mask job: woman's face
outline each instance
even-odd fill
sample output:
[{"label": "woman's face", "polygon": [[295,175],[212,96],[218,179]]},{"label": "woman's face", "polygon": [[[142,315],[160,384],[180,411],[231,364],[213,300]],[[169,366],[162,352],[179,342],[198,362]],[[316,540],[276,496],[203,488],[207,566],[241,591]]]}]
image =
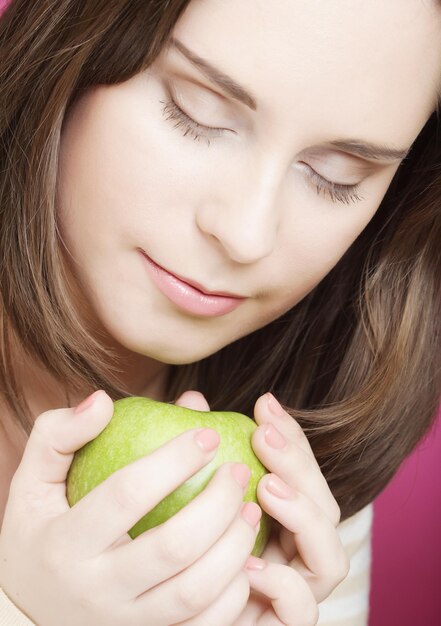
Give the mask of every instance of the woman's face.
[{"label": "woman's face", "polygon": [[[60,229],[88,310],[116,342],[124,348],[165,363],[193,363],[265,325],[293,307],[325,277],[373,217],[401,161],[435,107],[441,76],[441,12],[434,3],[421,0],[330,0],[277,0],[193,0],[173,31],[175,44],[162,52],[151,67],[120,85],[91,87],[72,108],[63,126],[57,204]],[[199,283],[212,292],[226,291],[242,295],[245,299],[231,312],[210,316],[190,312],[171,301],[153,281],[140,249],[168,271]],[[198,124],[223,129],[219,131],[198,129],[199,139],[169,115],[171,98]],[[230,89],[220,86],[189,58],[192,53],[230,77]],[[233,81],[254,98],[255,105],[237,100],[231,92]],[[356,190],[339,189],[330,197],[324,178],[343,186],[358,185]],[[392,151],[389,157],[375,158],[367,142]],[[318,195],[315,183],[324,187]]]}]

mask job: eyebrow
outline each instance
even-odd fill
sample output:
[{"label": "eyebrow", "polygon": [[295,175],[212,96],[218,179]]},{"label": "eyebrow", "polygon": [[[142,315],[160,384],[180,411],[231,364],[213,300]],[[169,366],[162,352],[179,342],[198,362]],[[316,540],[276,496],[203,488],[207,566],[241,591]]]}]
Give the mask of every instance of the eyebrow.
[{"label": "eyebrow", "polygon": [[387,160],[394,161],[403,159],[408,155],[410,148],[399,149],[383,144],[376,144],[355,139],[339,139],[328,142],[330,145],[335,146],[353,154],[373,160]]},{"label": "eyebrow", "polygon": [[[257,111],[257,98],[223,71],[204,58],[192,51],[179,40],[174,37],[170,37],[169,46],[176,49],[183,55],[210,80],[233,98],[243,103],[254,111]],[[410,151],[410,147],[402,149],[387,145],[381,144],[377,144],[353,138],[343,138],[330,141],[328,145],[334,146],[355,155],[363,157],[371,160],[386,160],[395,161],[404,159]]]},{"label": "eyebrow", "polygon": [[170,46],[175,48],[181,53],[194,65],[200,70],[214,83],[220,87],[232,97],[237,100],[242,102],[254,111],[257,110],[256,98],[240,85],[232,78],[206,60],[187,48],[181,41],[173,37],[170,41]]}]

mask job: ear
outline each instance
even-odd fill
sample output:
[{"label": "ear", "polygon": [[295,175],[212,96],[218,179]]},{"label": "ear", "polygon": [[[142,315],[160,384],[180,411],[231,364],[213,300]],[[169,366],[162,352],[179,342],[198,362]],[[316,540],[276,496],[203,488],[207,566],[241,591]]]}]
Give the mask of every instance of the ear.
[{"label": "ear", "polygon": [[190,390],[184,392],[174,403],[175,405],[183,407],[200,411],[210,411],[209,405],[202,393],[194,390]]}]

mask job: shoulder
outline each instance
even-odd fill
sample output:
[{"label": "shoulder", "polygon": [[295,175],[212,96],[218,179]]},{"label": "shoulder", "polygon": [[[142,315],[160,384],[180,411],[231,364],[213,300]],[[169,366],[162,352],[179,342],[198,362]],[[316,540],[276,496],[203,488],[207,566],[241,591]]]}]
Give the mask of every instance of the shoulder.
[{"label": "shoulder", "polygon": [[342,543],[346,550],[352,554],[358,551],[359,548],[368,544],[372,532],[373,512],[373,503],[370,503],[351,517],[340,523],[337,528]]}]

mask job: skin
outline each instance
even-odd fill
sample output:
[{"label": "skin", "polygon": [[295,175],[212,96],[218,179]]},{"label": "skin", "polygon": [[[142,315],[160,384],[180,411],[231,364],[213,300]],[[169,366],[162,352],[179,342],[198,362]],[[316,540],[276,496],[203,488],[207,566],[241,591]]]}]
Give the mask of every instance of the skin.
[{"label": "skin", "polygon": [[[359,158],[329,145],[336,138],[351,137],[408,150],[434,109],[441,76],[441,15],[435,3],[421,0],[321,1],[194,0],[174,28],[174,37],[219,67],[254,93],[259,105],[255,112],[220,92],[175,49],[165,50],[149,69],[120,85],[93,87],[76,102],[66,118],[62,133],[57,198],[57,215],[79,308],[124,364],[121,379],[133,393],[161,399],[161,384],[168,365],[195,362],[274,320],[300,301],[327,275],[373,217],[401,161],[375,161]],[[257,625],[283,622],[289,626],[301,601],[313,624],[315,604],[325,598],[345,575],[346,565],[337,539],[338,509],[307,443],[291,418],[270,416],[264,398],[257,399],[255,410],[257,428],[252,447],[270,471],[284,479],[292,491],[285,508],[269,498],[263,481],[258,493],[261,506],[279,521],[282,529],[265,556],[275,561],[260,574],[249,574],[253,588],[274,599],[272,604],[252,597],[240,626],[266,611]],[[213,291],[229,290],[247,298],[232,314],[206,319],[181,311],[158,291],[144,270],[139,247],[171,271],[198,281]],[[194,141],[163,116],[162,103],[172,89],[183,110],[201,124],[227,129],[222,137]],[[46,394],[37,365],[23,364],[22,375],[39,372],[29,393],[36,409],[66,406],[60,382],[45,378]],[[362,200],[349,204],[333,202],[327,195],[317,195],[305,164],[322,176],[341,184],[359,183]],[[263,427],[271,421],[290,443],[287,455],[266,445]],[[210,408],[201,395],[191,391],[177,402],[203,410]],[[282,595],[276,581],[289,575],[290,593]],[[317,537],[326,537],[326,543],[317,552]],[[294,536],[305,531],[304,539],[294,544]]]},{"label": "skin", "polygon": [[[63,127],[58,205],[59,226],[82,294],[81,305],[103,330],[122,358],[131,355],[131,369],[122,376],[135,389],[162,364],[195,362],[274,320],[301,300],[329,272],[372,218],[400,163],[368,162],[324,145],[339,137],[357,137],[408,149],[434,109],[441,68],[441,42],[438,11],[421,0],[381,2],[346,2],[279,2],[275,4],[253,0],[193,1],[175,28],[174,36],[254,92],[259,103],[257,112],[224,96],[175,49],[168,50],[146,71],[120,85],[92,87],[75,105]],[[247,297],[240,307],[229,314],[213,318],[196,317],[180,310],[158,291],[145,271],[138,247],[169,270],[200,282],[212,291],[227,290]],[[196,141],[182,133],[161,111],[171,84],[183,109],[199,123],[230,130],[222,137]],[[362,202],[346,205],[318,195],[301,161],[332,181],[349,184],[361,181]]]}]

